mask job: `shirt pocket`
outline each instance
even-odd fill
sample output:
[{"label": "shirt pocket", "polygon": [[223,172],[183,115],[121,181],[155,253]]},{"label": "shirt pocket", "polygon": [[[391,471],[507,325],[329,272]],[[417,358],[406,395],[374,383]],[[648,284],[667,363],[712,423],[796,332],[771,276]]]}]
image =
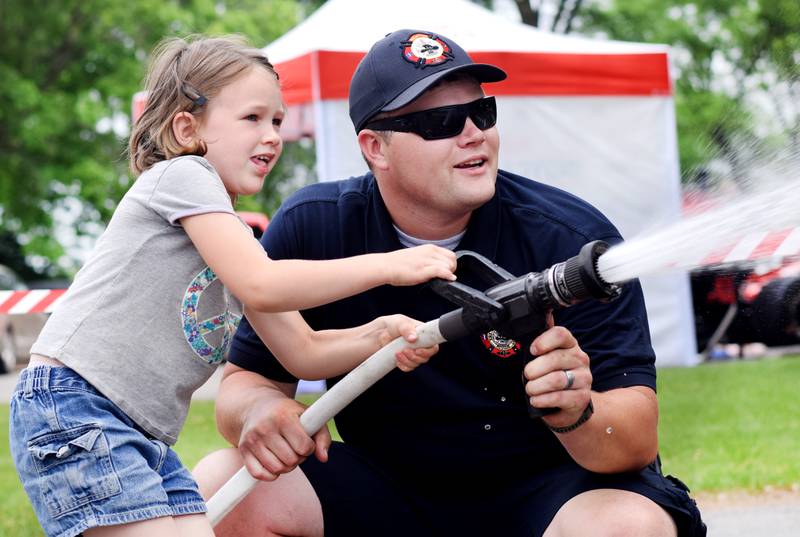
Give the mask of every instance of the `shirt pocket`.
[{"label": "shirt pocket", "polygon": [[41,491],[50,516],[56,518],[86,504],[112,496],[121,492],[120,480],[114,469],[111,461],[107,439],[98,425],[90,424],[43,435],[28,442],[28,449],[38,474]]}]

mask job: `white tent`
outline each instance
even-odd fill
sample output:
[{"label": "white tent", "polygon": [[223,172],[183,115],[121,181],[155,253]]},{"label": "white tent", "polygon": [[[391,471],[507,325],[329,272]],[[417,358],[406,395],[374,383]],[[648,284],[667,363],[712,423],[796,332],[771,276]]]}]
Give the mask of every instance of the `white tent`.
[{"label": "white tent", "polygon": [[[349,81],[358,62],[374,42],[394,30],[404,28],[431,30],[456,40],[478,62],[492,63],[504,69],[509,75],[505,82],[486,85],[486,91],[498,97],[498,123],[501,135],[500,167],[565,189],[593,203],[608,216],[627,238],[677,218],[680,212],[679,177],[673,98],[668,65],[668,50],[666,46],[596,40],[550,34],[504,18],[466,0],[407,1],[375,0],[329,0],[306,20],[264,49],[279,73],[290,113],[284,131],[288,137],[313,136],[316,142],[317,169],[320,180],[335,180],[366,172],[348,114],[347,96]],[[642,279],[658,366],[696,364],[692,307],[687,275],[681,274]]]}]

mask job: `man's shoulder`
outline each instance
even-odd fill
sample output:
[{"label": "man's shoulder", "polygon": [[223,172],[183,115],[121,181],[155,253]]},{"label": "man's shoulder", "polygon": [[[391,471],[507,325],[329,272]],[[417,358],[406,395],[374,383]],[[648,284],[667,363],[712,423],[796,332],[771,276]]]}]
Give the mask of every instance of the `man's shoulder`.
[{"label": "man's shoulder", "polygon": [[355,203],[366,199],[373,182],[373,177],[370,173],[362,176],[354,177],[345,180],[320,182],[311,184],[301,188],[286,199],[281,206],[284,212],[293,211],[299,208],[313,208],[326,205],[335,206],[345,203]]},{"label": "man's shoulder", "polygon": [[498,170],[498,193],[504,203],[524,207],[529,207],[556,212],[562,212],[575,209],[580,210],[600,212],[585,200],[560,188],[503,170]]},{"label": "man's shoulder", "polygon": [[618,235],[618,231],[603,213],[587,201],[565,190],[503,170],[498,170],[497,193],[503,206],[525,221],[534,219],[540,226],[543,220],[558,226],[564,226],[588,237],[594,237],[608,235]]}]

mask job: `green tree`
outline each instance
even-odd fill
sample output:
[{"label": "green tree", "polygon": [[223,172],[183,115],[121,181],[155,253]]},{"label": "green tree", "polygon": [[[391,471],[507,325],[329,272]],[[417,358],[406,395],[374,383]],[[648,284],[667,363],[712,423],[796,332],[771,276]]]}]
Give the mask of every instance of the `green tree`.
[{"label": "green tree", "polygon": [[[611,38],[669,43],[675,50],[673,57],[678,75],[676,79],[676,101],[682,169],[687,180],[693,180],[692,170],[700,169],[713,158],[720,157],[728,161],[733,178],[743,182],[748,179],[742,169],[743,151],[787,136],[796,138],[799,124],[796,109],[792,113],[786,95],[797,91],[798,72],[795,57],[800,51],[800,5],[794,0],[696,0],[692,1],[638,0],[615,0],[608,9],[587,10],[588,27],[605,30]],[[755,97],[772,104],[766,109],[756,104]]]},{"label": "green tree", "polygon": [[[294,26],[315,3],[281,0],[140,0],[131,3],[117,0],[62,0],[56,3],[44,0],[0,0],[0,33],[4,41],[0,53],[0,222],[3,230],[14,233],[29,256],[39,260],[38,267],[53,276],[60,268],[47,262],[64,261],[64,248],[53,235],[53,215],[72,207],[76,233],[92,233],[107,220],[133,179],[128,172],[125,151],[132,95],[140,89],[150,50],[162,38],[170,35],[240,33],[260,47]],[[268,205],[276,191],[272,187],[261,200]],[[293,153],[303,160],[303,150],[289,150],[290,160]],[[271,186],[285,178],[278,170]],[[293,169],[291,161],[283,167]]]},{"label": "green tree", "polygon": [[703,175],[702,171],[712,159],[721,158],[728,162],[733,177],[743,183],[748,179],[743,168],[744,153],[757,146],[790,147],[796,152],[800,149],[800,112],[796,103],[800,102],[800,68],[797,60],[800,55],[800,3],[795,0],[590,0],[515,0],[523,22],[552,31],[605,37],[613,39],[667,44],[673,47],[673,61],[676,71],[675,96],[681,168],[685,180],[692,181]]},{"label": "green tree", "polygon": [[[567,34],[573,30],[573,24],[581,9],[584,0],[515,0],[515,4],[520,14],[522,22],[526,24],[555,32]],[[544,17],[544,11],[551,11],[551,17]]]}]

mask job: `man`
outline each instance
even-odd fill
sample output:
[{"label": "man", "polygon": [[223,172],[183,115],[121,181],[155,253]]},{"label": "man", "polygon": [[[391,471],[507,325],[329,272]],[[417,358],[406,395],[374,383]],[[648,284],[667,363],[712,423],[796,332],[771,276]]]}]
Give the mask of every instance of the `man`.
[{"label": "man", "polygon": [[[238,448],[210,455],[195,471],[209,496],[243,463],[262,483],[218,527],[218,535],[534,535],[559,536],[614,535],[683,536],[706,535],[697,508],[678,479],[663,477],[657,467],[657,408],[654,360],[640,287],[636,282],[625,285],[620,298],[608,304],[590,300],[555,312],[553,326],[531,342],[516,342],[493,332],[443,344],[429,364],[410,374],[390,373],[341,412],[335,420],[344,443],[331,443],[327,430],[308,438],[298,423],[301,406],[292,400],[296,382],[269,353],[245,321],[239,329],[216,403],[220,432]],[[372,173],[345,181],[312,185],[290,197],[275,216],[262,242],[271,257],[322,259],[385,251],[426,242],[478,252],[515,275],[541,270],[571,257],[589,240],[622,241],[617,231],[598,211],[570,194],[497,169],[499,140],[494,101],[484,96],[481,84],[505,79],[505,73],[492,65],[477,64],[451,39],[425,31],[400,30],[377,42],[361,62],[350,84],[350,112],[362,151]],[[456,308],[424,286],[409,289],[382,288],[303,313],[314,329],[351,326],[396,311],[426,322]],[[528,403],[537,408],[557,407],[559,411],[534,420],[528,415]],[[528,345],[535,358],[523,368],[522,345]]]}]

